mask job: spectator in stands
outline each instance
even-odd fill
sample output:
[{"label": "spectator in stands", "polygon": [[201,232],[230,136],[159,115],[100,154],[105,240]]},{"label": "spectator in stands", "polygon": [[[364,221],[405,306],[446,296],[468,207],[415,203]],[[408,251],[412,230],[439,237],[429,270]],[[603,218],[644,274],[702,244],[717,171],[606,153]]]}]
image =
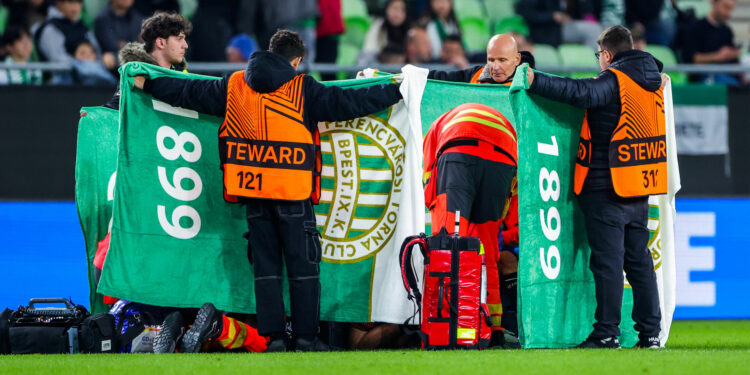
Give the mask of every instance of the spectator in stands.
[{"label": "spectator in stands", "polygon": [[74,58],[73,65],[73,83],[81,85],[98,85],[113,84],[116,82],[114,78],[97,58],[97,55],[93,45],[89,42],[83,39],[75,48],[72,54]]},{"label": "spectator in stands", "polygon": [[233,36],[237,35],[235,24],[235,20],[237,8],[237,0],[203,0],[198,2],[198,6],[192,21],[195,32],[190,35],[190,39],[191,49],[190,58],[195,61],[216,62],[225,60],[226,48]]},{"label": "spectator in stands", "polygon": [[[33,46],[29,33],[20,26],[12,25],[7,27],[4,33],[0,39],[0,51],[8,54],[3,63],[10,64],[22,64],[28,62],[32,52]],[[0,85],[17,84],[30,85],[38,85],[42,83],[42,74],[40,70],[20,69],[0,69]]]},{"label": "spectator in stands", "polygon": [[140,32],[140,27],[144,17],[134,9],[132,7],[135,0],[110,0],[108,5],[96,18],[94,24],[94,32],[103,52],[116,53],[128,42],[136,41]]},{"label": "spectator in stands", "polygon": [[412,64],[422,64],[430,62],[432,59],[432,52],[433,48],[426,30],[420,27],[413,27],[407,32],[406,45],[406,62]]},{"label": "spectator in stands", "polygon": [[602,28],[597,19],[595,13],[596,3],[592,0],[586,0],[563,2],[556,0],[520,0],[516,5],[517,13],[522,16],[529,26],[531,39],[536,43],[552,45],[556,47],[562,43],[575,43],[584,44],[592,48],[596,47],[596,40]]},{"label": "spectator in stands", "polygon": [[365,40],[358,61],[360,65],[366,65],[371,63],[375,56],[381,53],[387,45],[403,45],[411,23],[407,16],[406,4],[404,0],[390,0],[386,3],[384,17],[376,18],[371,25],[365,37]]},{"label": "spectator in stands", "polygon": [[[740,47],[735,45],[733,33],[727,22],[731,17],[736,0],[712,0],[712,9],[706,17],[695,23],[687,40],[692,43],[687,45],[684,52],[684,60],[698,64],[726,64],[737,63],[740,55]],[[713,74],[711,75],[697,75],[693,78],[699,80],[707,80],[720,83],[735,84],[740,83],[735,75],[721,74]]]},{"label": "spectator in stands", "polygon": [[645,32],[645,36],[647,43],[669,46],[674,38],[676,27],[673,19],[664,19],[661,17],[665,2],[670,0],[625,0],[625,19],[628,25],[632,25],[630,29],[640,29]]},{"label": "spectator in stands", "polygon": [[377,61],[382,64],[404,65],[406,62],[406,56],[403,44],[388,44],[380,53],[377,58]]},{"label": "spectator in stands", "polygon": [[180,7],[179,0],[135,0],[134,7],[137,12],[145,16],[149,16],[152,15],[156,12],[171,12],[180,13]]},{"label": "spectator in stands", "polygon": [[243,63],[248,61],[249,57],[254,51],[258,49],[257,45],[251,37],[244,33],[236,36],[230,41],[226,49],[226,61],[232,63]]},{"label": "spectator in stands", "polygon": [[456,66],[459,69],[466,69],[470,66],[466,54],[461,37],[454,34],[446,37],[441,48],[441,62],[447,64]]},{"label": "spectator in stands", "polygon": [[[54,7],[49,8],[47,21],[40,26],[36,33],[35,38],[40,57],[44,61],[73,63],[74,59],[72,55],[79,44],[84,41],[88,41],[98,53],[99,47],[94,35],[81,21],[82,0],[57,0]],[[109,69],[116,67],[116,59],[113,53],[104,53],[102,57],[102,63]],[[62,75],[56,75],[57,79],[52,80],[70,81],[70,77],[62,77]]]},{"label": "spectator in stands", "polygon": [[8,25],[15,25],[31,31],[30,35],[33,35],[36,29],[46,20],[48,8],[55,2],[52,0],[2,0],[0,3],[8,9]]},{"label": "spectator in stands", "polygon": [[432,48],[432,59],[439,59],[442,43],[448,35],[460,35],[460,31],[454,9],[453,4],[453,0],[430,0],[430,4],[419,22],[426,28]]},{"label": "spectator in stands", "polygon": [[[129,62],[143,62],[172,70],[185,71],[187,66],[184,56],[188,46],[184,38],[192,32],[192,24],[179,14],[158,12],[143,22],[141,30],[141,37],[144,43],[134,42],[128,43],[119,51],[118,58],[123,65]],[[118,87],[113,97],[103,106],[114,109],[119,109],[120,92]],[[99,266],[103,266],[103,260],[108,249],[109,237],[106,238],[107,245],[102,250],[102,255],[97,254],[102,260]]]},{"label": "spectator in stands", "polygon": [[[345,31],[342,15],[342,7],[341,0],[318,0],[320,15],[316,29],[317,39],[315,45],[315,49],[314,62],[321,63],[335,63],[338,57],[339,41],[339,37]],[[336,79],[336,75],[332,73],[321,74],[322,80],[332,80]]]},{"label": "spectator in stands", "polygon": [[637,50],[645,51],[647,46],[647,42],[645,37],[645,33],[643,30],[639,29],[632,29],[631,32],[633,40],[633,48]]}]

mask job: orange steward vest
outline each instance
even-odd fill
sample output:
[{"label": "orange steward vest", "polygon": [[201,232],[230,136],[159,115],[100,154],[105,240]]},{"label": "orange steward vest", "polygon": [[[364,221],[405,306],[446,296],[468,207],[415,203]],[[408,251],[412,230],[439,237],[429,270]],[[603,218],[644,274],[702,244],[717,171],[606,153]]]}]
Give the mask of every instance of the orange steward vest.
[{"label": "orange steward vest", "polygon": [[236,203],[237,198],[251,198],[296,201],[312,198],[316,204],[319,196],[320,144],[318,131],[311,132],[305,124],[303,115],[304,99],[302,90],[303,74],[298,75],[272,93],[258,93],[246,84],[243,71],[237,71],[230,77],[228,86],[226,116],[219,130],[220,155],[224,174],[225,199]]},{"label": "orange steward vest", "polygon": [[[619,122],[612,135],[609,147],[609,163],[614,190],[620,197],[637,197],[667,193],[667,171],[664,103],[662,89],[652,92],[645,90],[625,74],[615,69],[609,69],[617,76],[621,105],[621,113]],[[576,194],[580,194],[588,171],[591,157],[591,136],[586,114],[585,114],[579,142],[575,169],[574,190]]]},{"label": "orange steward vest", "polygon": [[[489,82],[481,82],[479,81],[480,77],[484,70],[486,66],[481,68],[472,76],[472,77],[469,83],[476,84],[489,84]],[[507,82],[501,84],[503,85],[511,85],[511,81]]]}]

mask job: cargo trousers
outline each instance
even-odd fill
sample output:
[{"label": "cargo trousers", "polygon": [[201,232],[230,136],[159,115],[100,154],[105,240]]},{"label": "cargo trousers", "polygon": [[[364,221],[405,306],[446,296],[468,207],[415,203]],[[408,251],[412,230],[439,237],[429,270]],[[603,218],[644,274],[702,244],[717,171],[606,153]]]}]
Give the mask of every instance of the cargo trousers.
[{"label": "cargo trousers", "polygon": [[254,268],[256,307],[259,333],[264,336],[275,336],[284,333],[286,325],[282,286],[282,265],[286,264],[286,273],[289,283],[289,289],[292,331],[295,336],[311,339],[319,332],[320,296],[319,265],[322,254],[319,235],[316,226],[312,200],[296,201],[286,201],[251,199],[245,201],[249,233],[249,241],[248,256]]}]

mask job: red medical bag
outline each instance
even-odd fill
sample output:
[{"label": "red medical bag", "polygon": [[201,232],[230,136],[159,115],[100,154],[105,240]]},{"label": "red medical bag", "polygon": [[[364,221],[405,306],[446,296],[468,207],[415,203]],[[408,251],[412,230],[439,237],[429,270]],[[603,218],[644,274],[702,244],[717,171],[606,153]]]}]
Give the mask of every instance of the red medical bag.
[{"label": "red medical bag", "polygon": [[[490,329],[491,323],[486,302],[486,276],[484,255],[481,251],[480,240],[476,237],[450,236],[444,228],[437,235],[428,237],[423,234],[408,237],[401,246],[400,261],[403,281],[409,297],[417,306],[415,314],[410,320],[421,314],[420,338],[424,349],[484,349],[489,345],[491,333]],[[412,263],[413,247],[418,246],[424,258],[424,274],[421,289]]]}]

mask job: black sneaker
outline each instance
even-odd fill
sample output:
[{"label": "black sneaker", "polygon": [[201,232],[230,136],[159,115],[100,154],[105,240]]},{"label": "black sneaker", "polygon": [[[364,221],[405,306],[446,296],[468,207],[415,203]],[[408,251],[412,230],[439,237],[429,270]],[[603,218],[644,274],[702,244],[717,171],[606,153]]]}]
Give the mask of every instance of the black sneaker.
[{"label": "black sneaker", "polygon": [[488,346],[488,349],[503,349],[505,345],[505,341],[504,332],[499,330],[495,330],[491,332],[491,337],[490,342]]},{"label": "black sneaker", "polygon": [[278,339],[273,339],[268,345],[266,350],[265,351],[266,353],[287,352],[288,350],[289,342],[287,339],[283,338],[276,338]]},{"label": "black sneaker", "polygon": [[507,329],[505,329],[504,334],[504,342],[505,340],[504,348],[507,349],[520,349],[521,345],[520,346],[520,341],[517,334]]},{"label": "black sneaker", "polygon": [[593,338],[589,337],[583,342],[574,348],[589,349],[597,349],[601,348],[618,349],[620,348],[620,344],[618,338],[614,336],[603,338]]},{"label": "black sneaker", "polygon": [[302,338],[297,338],[295,341],[295,352],[325,352],[330,351],[330,347],[325,343],[316,337],[312,341]]},{"label": "black sneaker", "polygon": [[200,349],[203,343],[209,340],[218,338],[221,333],[222,327],[222,314],[216,309],[212,303],[205,303],[200,309],[197,314],[194,324],[185,334],[182,340],[181,347],[181,352],[186,353],[197,353]]},{"label": "black sneaker", "polygon": [[153,347],[154,353],[160,354],[167,353],[174,353],[177,343],[181,338],[185,332],[183,319],[181,313],[177,311],[170,314],[164,320],[161,331],[157,334],[154,340]]},{"label": "black sneaker", "polygon": [[649,337],[644,339],[640,339],[636,345],[633,347],[636,348],[655,349],[659,349],[661,348],[660,341],[658,337]]}]

